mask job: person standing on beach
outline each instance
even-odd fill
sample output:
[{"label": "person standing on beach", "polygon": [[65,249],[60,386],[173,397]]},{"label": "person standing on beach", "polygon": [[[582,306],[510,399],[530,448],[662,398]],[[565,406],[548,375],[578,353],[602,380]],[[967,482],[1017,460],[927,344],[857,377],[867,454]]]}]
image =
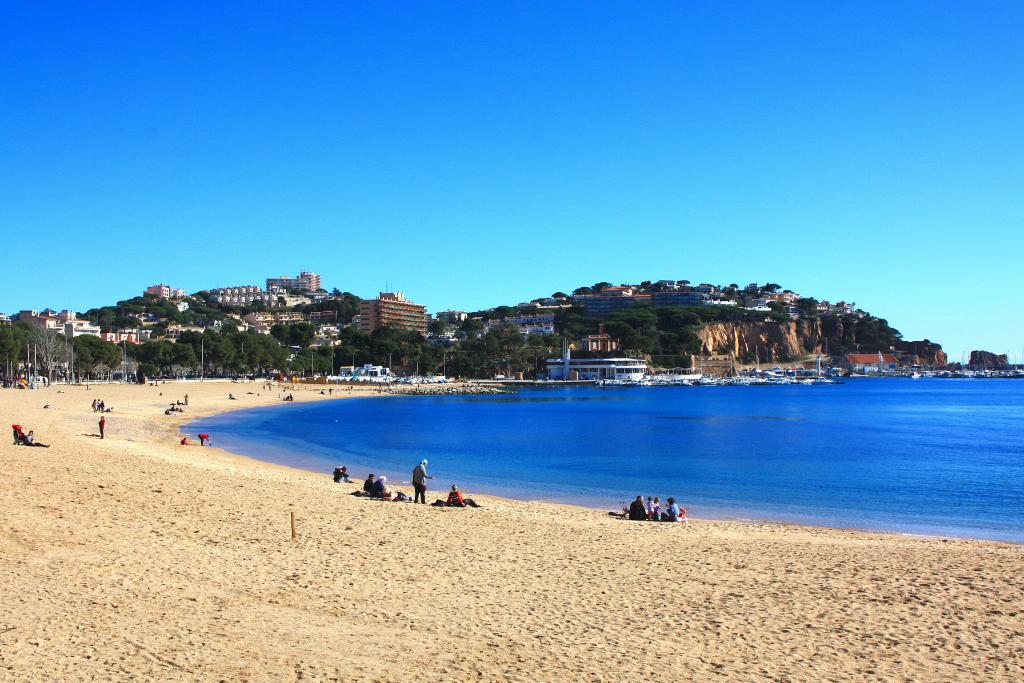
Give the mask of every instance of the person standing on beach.
[{"label": "person standing on beach", "polygon": [[105,416],[101,416],[101,417],[98,423],[100,435],[100,439],[104,439],[105,433],[105,426],[106,422],[105,420]]},{"label": "person standing on beach", "polygon": [[427,488],[426,483],[426,479],[431,479],[434,477],[427,475],[426,468],[428,462],[425,458],[413,469],[413,484],[415,492],[414,503],[421,502],[426,505],[426,494]]}]

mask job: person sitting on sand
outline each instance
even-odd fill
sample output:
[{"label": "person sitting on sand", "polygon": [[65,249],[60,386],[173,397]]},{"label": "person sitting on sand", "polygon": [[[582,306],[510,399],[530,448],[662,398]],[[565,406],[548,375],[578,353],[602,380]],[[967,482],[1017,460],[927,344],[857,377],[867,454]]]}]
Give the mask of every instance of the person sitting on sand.
[{"label": "person sitting on sand", "polygon": [[187,437],[188,436],[184,437],[180,440],[180,445],[185,446],[189,446],[190,444]]},{"label": "person sitting on sand", "polygon": [[628,515],[628,519],[636,521],[643,521],[647,520],[647,512],[642,495],[638,495],[629,508]]},{"label": "person sitting on sand", "polygon": [[375,474],[370,473],[365,481],[364,481],[362,489],[364,494],[368,495],[372,495],[376,482],[375,478]]},{"label": "person sitting on sand", "polygon": [[653,521],[657,521],[660,519],[661,507],[660,497],[655,495],[653,502],[649,502],[649,520]]},{"label": "person sitting on sand", "polygon": [[685,515],[685,510],[676,504],[673,497],[669,497],[667,500],[668,505],[663,513],[662,512],[659,520],[669,522],[679,522]]},{"label": "person sitting on sand", "polygon": [[22,428],[21,425],[16,424],[12,424],[13,441],[14,445],[18,445],[22,442],[20,437]]},{"label": "person sitting on sand", "polygon": [[459,507],[481,507],[473,499],[465,498],[454,483],[446,501],[437,500],[431,505],[436,506]]},{"label": "person sitting on sand", "polygon": [[237,400],[232,393],[229,393],[229,397],[228,395],[229,400]]},{"label": "person sitting on sand", "polygon": [[344,482],[345,483],[351,483],[351,480],[348,475],[346,466],[335,467],[333,475],[334,481],[336,483]]},{"label": "person sitting on sand", "polygon": [[386,484],[386,476],[381,475],[376,481],[371,489],[370,494],[373,497],[384,497],[385,494],[390,492]]},{"label": "person sitting on sand", "polygon": [[49,446],[35,440],[34,431],[30,430],[27,436],[24,437],[24,445],[38,447],[43,447],[48,448]]}]

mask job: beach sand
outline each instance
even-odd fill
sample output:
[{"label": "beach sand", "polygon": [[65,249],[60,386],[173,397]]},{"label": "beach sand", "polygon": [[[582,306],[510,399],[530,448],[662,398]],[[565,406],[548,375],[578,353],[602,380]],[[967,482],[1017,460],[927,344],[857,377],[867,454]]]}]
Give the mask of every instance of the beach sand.
[{"label": "beach sand", "polygon": [[[990,542],[921,538],[784,525],[697,521],[688,526],[627,522],[584,508],[475,496],[485,508],[457,510],[370,501],[347,495],[356,485],[334,485],[328,473],[316,474],[259,463],[215,449],[178,446],[180,425],[205,413],[280,402],[257,384],[165,384],[158,386],[51,387],[40,391],[0,391],[3,419],[33,429],[49,449],[16,447],[5,437],[0,452],[0,681],[89,680],[216,681],[342,680],[581,681],[758,680],[791,681],[875,680],[1024,681],[1024,546]],[[116,410],[107,416],[107,439],[98,439],[91,399],[102,398]],[[183,416],[163,416],[165,405],[188,392],[191,405]],[[321,399],[317,390],[295,390],[296,402]],[[290,541],[290,511],[296,512],[298,540]]]}]

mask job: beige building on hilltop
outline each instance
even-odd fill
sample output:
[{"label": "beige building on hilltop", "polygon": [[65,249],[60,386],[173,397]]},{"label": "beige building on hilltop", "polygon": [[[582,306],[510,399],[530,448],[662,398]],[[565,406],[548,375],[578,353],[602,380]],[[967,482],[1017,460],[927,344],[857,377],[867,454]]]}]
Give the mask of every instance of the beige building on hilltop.
[{"label": "beige building on hilltop", "polygon": [[321,275],[312,272],[304,271],[295,277],[285,275],[275,278],[267,278],[266,282],[267,290],[269,291],[277,289],[288,289],[306,291],[316,291],[321,289]]},{"label": "beige building on hilltop", "polygon": [[407,300],[402,292],[381,292],[377,298],[372,300],[361,300],[359,307],[359,329],[364,332],[369,333],[381,326],[387,325],[415,330],[424,335],[427,331],[428,319],[426,307]]},{"label": "beige building on hilltop", "polygon": [[144,290],[144,294],[151,295],[163,299],[180,299],[186,297],[187,293],[184,289],[176,288],[161,283],[150,286]]}]

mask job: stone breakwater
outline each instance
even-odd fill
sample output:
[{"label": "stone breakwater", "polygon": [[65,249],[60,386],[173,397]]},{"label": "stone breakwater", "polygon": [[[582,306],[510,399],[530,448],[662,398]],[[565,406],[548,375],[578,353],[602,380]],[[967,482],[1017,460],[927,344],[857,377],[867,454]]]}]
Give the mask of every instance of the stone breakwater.
[{"label": "stone breakwater", "polygon": [[511,393],[509,391],[496,387],[476,385],[477,384],[435,385],[423,384],[425,385],[393,385],[384,389],[383,393],[403,395],[478,395]]}]

